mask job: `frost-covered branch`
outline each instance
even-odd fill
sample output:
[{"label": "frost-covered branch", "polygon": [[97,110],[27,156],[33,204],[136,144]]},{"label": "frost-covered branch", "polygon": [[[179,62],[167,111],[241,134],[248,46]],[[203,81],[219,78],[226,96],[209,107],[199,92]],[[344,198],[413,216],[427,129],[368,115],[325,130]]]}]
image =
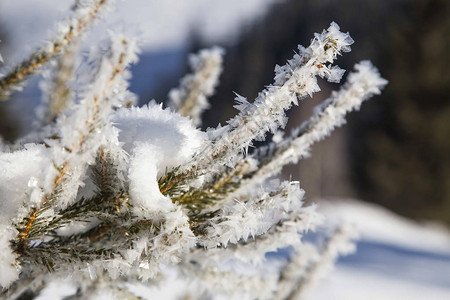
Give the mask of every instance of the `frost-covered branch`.
[{"label": "frost-covered branch", "polygon": [[237,116],[228,121],[228,125],[219,131],[211,146],[205,149],[194,161],[197,168],[205,169],[213,173],[218,171],[217,167],[224,164],[234,166],[233,157],[245,150],[251,145],[251,141],[264,139],[266,132],[270,131],[274,132],[278,127],[282,127],[286,124],[285,110],[290,108],[292,104],[298,105],[298,98],[309,96],[320,90],[316,76],[327,78],[330,82],[338,82],[345,71],[338,67],[324,64],[331,63],[343,52],[349,52],[353,41],[349,35],[339,31],[339,27],[336,23],[332,23],[329,28],[320,34],[316,34],[308,48],[299,47],[299,52],[284,66],[275,68],[275,80],[273,84],[262,91],[252,104],[239,95],[236,99],[238,103],[235,107],[240,111]]},{"label": "frost-covered branch", "polygon": [[[304,299],[304,293],[319,281],[324,275],[332,267],[339,256],[352,254],[355,250],[354,240],[358,235],[356,229],[352,226],[348,224],[338,226],[321,249],[315,250],[310,247],[306,250],[304,252],[300,251],[294,254],[290,261],[281,274],[279,294],[276,299]],[[311,255],[304,255],[306,251],[310,251]],[[286,285],[291,286],[286,289]],[[287,292],[287,294],[282,294]]]},{"label": "frost-covered branch", "polygon": [[58,31],[55,38],[22,62],[0,80],[0,100],[6,100],[14,90],[20,90],[22,82],[26,80],[28,76],[36,72],[38,68],[42,66],[65,50],[77,38],[86,31],[86,30],[93,22],[97,18],[99,13],[112,0],[87,0],[85,1],[77,1],[73,8],[72,15],[58,26]]},{"label": "frost-covered branch", "polygon": [[282,270],[279,277],[278,281],[277,290],[274,296],[278,299],[288,299],[289,295],[295,293],[294,290],[298,289],[299,284],[300,286],[301,279],[305,277],[311,265],[320,259],[320,252],[317,246],[313,244],[309,243],[305,243],[298,247],[292,255],[286,266]]},{"label": "frost-covered branch", "polygon": [[69,107],[73,104],[74,94],[68,85],[74,76],[74,70],[76,62],[74,58],[77,46],[75,41],[57,58],[53,67],[53,72],[49,75],[51,79],[48,81],[42,81],[40,86],[43,93],[43,105],[37,109],[38,118],[41,123],[45,125],[55,121],[57,117],[64,109]]},{"label": "frost-covered branch", "polygon": [[[258,161],[258,167],[248,174],[246,179],[242,181],[239,189],[229,195],[229,199],[234,198],[249,190],[255,185],[261,183],[265,180],[279,173],[285,165],[292,163],[296,163],[300,158],[308,156],[312,145],[328,136],[335,129],[345,124],[345,117],[347,113],[359,109],[362,103],[374,95],[378,95],[387,83],[385,79],[381,78],[377,69],[368,61],[363,61],[355,65],[355,71],[350,73],[344,86],[338,91],[334,91],[330,97],[313,109],[313,114],[310,119],[306,121],[293,131],[292,135],[278,143],[272,143],[265,147],[257,149],[256,153],[252,158]],[[246,159],[239,163],[246,164]]]},{"label": "frost-covered branch", "polygon": [[[47,84],[45,99],[48,103],[42,124],[50,123],[7,147],[0,154],[0,286],[6,289],[0,297],[21,296],[26,291],[36,295],[52,286],[46,284],[58,277],[70,278],[77,288],[71,298],[82,299],[88,296],[136,297],[127,290],[136,281],[152,285],[168,280],[164,273],[172,269],[186,281],[191,280],[206,297],[219,295],[253,298],[275,298],[277,286],[282,287],[282,298],[299,294],[345,249],[341,231],[337,231],[323,248],[304,245],[302,236],[322,223],[322,218],[313,205],[304,206],[303,193],[298,182],[264,181],[286,165],[307,154],[311,145],[325,136],[334,128],[344,123],[344,114],[356,108],[371,94],[378,94],[385,82],[368,62],[359,63],[344,88],[315,110],[312,117],[287,139],[247,155],[246,150],[254,140],[262,140],[268,131],[274,132],[286,123],[285,110],[318,90],[317,75],[338,82],[344,71],[330,65],[340,53],[349,51],[353,40],[334,23],[321,34],[316,34],[308,48],[299,47],[299,53],[284,66],[276,66],[274,83],[261,92],[252,104],[238,95],[238,114],[225,126],[204,132],[196,127],[216,84],[221,68],[221,49],[206,50],[191,58],[193,72],[183,79],[179,88],[171,92],[170,98],[178,113],[153,101],[142,107],[129,107],[135,96],[127,90],[127,66],[137,60],[136,40],[112,34],[107,49],[96,48],[81,65],[73,79],[74,56],[70,54],[76,44],[75,40],[106,1],[79,1],[74,10],[73,28],[64,30],[51,46],[35,53],[31,59],[48,58],[62,52],[52,83]],[[267,269],[268,254],[289,247],[296,253],[279,277],[282,261]],[[0,92],[8,95],[18,80],[13,79]],[[32,73],[40,64],[34,66],[26,72]],[[69,40],[64,36],[72,31]],[[76,95],[71,102],[69,94]],[[257,187],[253,182],[264,183]]]},{"label": "frost-covered branch", "polygon": [[328,29],[316,35],[307,49],[299,45],[299,52],[284,66],[275,68],[275,80],[273,84],[262,91],[252,104],[239,95],[236,99],[238,103],[235,107],[241,112],[229,121],[227,126],[218,128],[210,134],[212,141],[191,162],[180,169],[167,186],[166,191],[190,179],[192,175],[208,174],[208,177],[221,173],[224,165],[233,168],[240,153],[248,148],[253,140],[263,140],[267,131],[275,132],[278,127],[283,127],[286,122],[285,110],[290,108],[292,104],[298,105],[298,98],[303,98],[320,90],[316,76],[324,77],[333,82],[338,82],[345,71],[336,66],[324,65],[332,62],[343,52],[348,52],[353,41],[349,35],[339,31],[339,26],[333,22]]},{"label": "frost-covered branch", "polygon": [[289,217],[292,212],[299,212],[302,206],[302,200],[304,193],[297,183],[283,182],[280,187],[273,191],[260,191],[260,194],[255,196],[244,202],[237,201],[231,205],[227,205],[218,213],[213,217],[208,220],[206,230],[206,239],[200,243],[207,248],[220,246],[225,247],[230,243],[235,244],[242,240],[245,242],[250,238],[257,236],[263,235],[275,224]]},{"label": "frost-covered branch", "polygon": [[[235,260],[255,265],[260,265],[266,261],[266,254],[270,252],[274,252],[287,247],[292,247],[296,249],[302,245],[301,236],[307,232],[313,230],[323,222],[323,217],[319,214],[315,212],[315,206],[309,206],[290,213],[286,218],[282,220],[277,224],[273,224],[268,231],[261,235],[252,237],[250,235],[245,241],[241,240],[235,244],[230,244],[225,248],[217,244],[213,247],[201,250],[195,250],[189,258],[190,261],[198,261],[200,265],[207,267],[211,267],[225,263],[230,260]],[[260,226],[268,225],[262,222]]]},{"label": "frost-covered branch", "polygon": [[257,265],[261,264],[265,259],[266,253],[290,246],[296,248],[301,245],[300,235],[313,229],[322,222],[322,217],[315,212],[315,206],[303,206],[302,198],[304,193],[300,188],[298,182],[286,182],[279,184],[274,182],[272,188],[260,192],[244,202],[236,202],[226,206],[207,220],[203,225],[196,229],[201,235],[198,241],[204,249],[195,250],[189,257],[189,261],[195,261],[204,268],[224,263],[230,260],[236,260]]},{"label": "frost-covered branch", "polygon": [[207,98],[214,94],[214,90],[218,83],[218,79],[222,71],[223,55],[223,49],[214,46],[214,48],[201,50],[198,54],[189,56],[189,63],[194,73],[187,75],[182,79],[178,88],[172,89],[169,93],[169,106],[183,116],[191,117],[195,126],[201,126],[201,116],[204,110],[210,107]]},{"label": "frost-covered branch", "polygon": [[[37,197],[31,200],[28,205],[32,207],[30,212],[20,223],[19,240],[29,239],[30,231],[36,234],[42,231],[35,228],[36,222],[41,227],[45,228],[43,220],[50,217],[43,212],[50,212],[54,205],[61,207],[67,206],[75,197],[88,164],[91,163],[101,144],[107,136],[116,134],[105,126],[109,121],[108,117],[114,106],[120,106],[126,94],[127,83],[123,78],[125,70],[128,64],[136,60],[136,48],[135,41],[120,35],[113,37],[107,54],[103,56],[95,74],[95,80],[84,94],[81,101],[66,115],[60,118],[57,123],[60,133],[60,139],[49,141],[50,148],[43,150],[51,153],[52,161],[41,183],[36,182]],[[38,187],[43,188],[40,193]]]},{"label": "frost-covered branch", "polygon": [[249,274],[247,273],[240,274],[233,270],[221,270],[217,268],[199,268],[199,266],[190,264],[191,265],[186,266],[186,277],[192,278],[191,281],[197,284],[212,300],[218,296],[222,296],[227,299],[270,299],[273,292],[276,288],[277,281],[273,276],[273,272],[266,272],[271,270],[258,269]]}]

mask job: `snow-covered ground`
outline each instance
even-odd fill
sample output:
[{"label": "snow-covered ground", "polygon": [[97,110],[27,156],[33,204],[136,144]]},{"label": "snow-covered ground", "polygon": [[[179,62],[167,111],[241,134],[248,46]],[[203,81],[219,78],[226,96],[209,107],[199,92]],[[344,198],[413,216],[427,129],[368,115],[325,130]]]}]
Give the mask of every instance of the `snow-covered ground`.
[{"label": "snow-covered ground", "polygon": [[345,220],[354,224],[360,229],[361,237],[357,244],[357,252],[339,260],[334,271],[324,278],[317,288],[311,291],[310,298],[315,300],[330,299],[406,299],[410,300],[419,299],[437,300],[450,299],[450,234],[448,230],[435,224],[421,224],[399,216],[379,206],[355,201],[346,201],[333,200],[320,203],[321,210],[332,223],[338,220]]},{"label": "snow-covered ground", "polygon": [[[386,300],[442,300],[450,298],[450,287],[441,286],[427,283],[418,283],[410,281],[400,277],[380,274],[360,268],[353,268],[345,266],[346,265],[340,262],[334,272],[327,279],[323,280],[319,287],[312,291],[310,298],[312,300],[354,300],[377,300],[381,299]],[[440,275],[448,277],[449,271],[447,261],[447,272]],[[431,268],[438,263],[433,264],[429,266]],[[387,260],[383,263],[387,264]]]}]

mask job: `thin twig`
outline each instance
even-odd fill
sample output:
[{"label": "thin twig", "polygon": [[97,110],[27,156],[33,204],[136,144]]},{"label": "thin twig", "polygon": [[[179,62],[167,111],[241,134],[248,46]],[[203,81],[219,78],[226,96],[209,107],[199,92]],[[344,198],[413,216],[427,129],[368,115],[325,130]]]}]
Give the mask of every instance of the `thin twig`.
[{"label": "thin twig", "polygon": [[[73,40],[83,32],[85,28],[89,26],[100,10],[109,0],[99,0],[97,4],[90,10],[88,14],[83,14],[70,19],[69,19],[68,24],[69,28],[68,32],[54,39],[49,46],[44,47],[34,53],[17,66],[8,74],[0,80],[0,100],[6,100],[11,94],[13,90],[17,90],[22,82],[25,81],[28,76],[36,72],[37,69],[59,54],[71,44]],[[74,8],[74,14],[75,14],[84,7],[80,5],[76,5]],[[71,24],[77,24],[75,26]]]}]

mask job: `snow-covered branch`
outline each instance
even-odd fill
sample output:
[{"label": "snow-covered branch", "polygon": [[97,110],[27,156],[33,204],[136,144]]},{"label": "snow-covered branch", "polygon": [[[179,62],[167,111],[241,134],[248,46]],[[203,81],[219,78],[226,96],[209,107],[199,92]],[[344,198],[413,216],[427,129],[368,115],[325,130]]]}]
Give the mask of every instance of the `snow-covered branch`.
[{"label": "snow-covered branch", "polygon": [[86,31],[86,30],[98,16],[101,11],[113,0],[93,0],[77,1],[72,10],[72,15],[58,26],[58,31],[54,39],[37,51],[32,53],[32,55],[17,66],[0,80],[0,100],[7,100],[13,91],[21,89],[21,85],[26,79],[30,75],[36,72],[38,68],[45,64],[50,60],[61,53]]},{"label": "snow-covered branch", "polygon": [[44,125],[55,121],[59,114],[65,109],[73,105],[74,95],[69,86],[70,81],[74,79],[75,67],[77,61],[74,57],[78,45],[74,42],[54,61],[53,72],[49,74],[50,80],[42,81],[40,87],[43,93],[43,105],[37,109],[38,120]]},{"label": "snow-covered branch", "polygon": [[[334,231],[323,246],[319,250],[316,246],[309,245],[294,254],[290,261],[281,274],[280,281],[280,288],[277,298],[293,300],[298,299],[304,299],[305,293],[315,285],[333,266],[339,256],[351,254],[356,250],[354,240],[358,235],[356,229],[352,226],[348,224],[342,224]],[[311,252],[307,256],[306,252]]]},{"label": "snow-covered branch", "polygon": [[19,228],[19,233],[18,237],[21,242],[45,231],[45,222],[55,213],[54,208],[64,208],[75,199],[79,187],[82,183],[87,166],[92,162],[98,149],[109,135],[117,134],[106,126],[109,122],[109,115],[113,107],[119,106],[127,93],[126,89],[127,85],[123,78],[125,70],[128,64],[136,60],[136,48],[135,41],[122,36],[112,36],[109,50],[102,58],[95,73],[95,80],[83,96],[79,104],[75,105],[72,109],[58,119],[59,139],[48,141],[49,148],[38,150],[46,154],[47,166],[44,173],[39,177],[35,177],[28,183],[34,188],[29,200],[24,202],[25,211],[30,210],[18,220]]},{"label": "snow-covered branch", "polygon": [[213,95],[215,87],[217,86],[219,77],[222,71],[223,55],[224,51],[222,48],[214,47],[215,48],[201,50],[198,54],[190,56],[189,60],[193,73],[185,76],[181,81],[179,87],[170,91],[169,96],[170,101],[169,106],[183,116],[190,117],[193,121],[194,125],[201,126],[201,116],[204,111],[210,107],[207,98]]},{"label": "snow-covered branch", "polygon": [[[309,156],[310,150],[312,145],[328,136],[335,129],[345,124],[345,115],[352,111],[358,110],[363,102],[373,96],[380,94],[387,81],[380,76],[378,70],[368,61],[363,61],[355,65],[355,71],[350,73],[344,86],[338,91],[334,91],[330,97],[314,108],[312,116],[293,131],[291,136],[277,143],[272,143],[267,146],[258,149],[251,159],[258,161],[258,166],[254,171],[249,173],[248,179],[244,179],[241,183],[240,188],[229,195],[229,199],[235,198],[249,190],[254,186],[279,173],[285,165],[292,163],[297,163],[299,159]],[[246,164],[245,159],[239,164]]]},{"label": "snow-covered branch", "polygon": [[345,71],[336,66],[324,65],[332,62],[343,52],[349,52],[353,41],[348,33],[339,32],[339,27],[336,23],[332,23],[329,28],[320,34],[316,34],[308,49],[299,45],[299,52],[285,65],[275,67],[275,80],[273,84],[261,92],[254,102],[250,103],[243,97],[237,96],[236,100],[238,103],[235,107],[240,111],[235,117],[228,121],[228,125],[220,130],[212,144],[194,159],[192,166],[205,171],[210,174],[220,172],[222,165],[235,166],[234,158],[241,152],[247,150],[253,140],[263,140],[267,131],[275,132],[279,126],[283,127],[286,123],[285,110],[290,108],[292,104],[298,105],[298,98],[309,96],[320,90],[317,81],[317,75],[332,82],[339,82]]},{"label": "snow-covered branch", "polygon": [[[165,272],[171,269],[195,283],[206,296],[215,297],[214,288],[223,295],[253,298],[293,297],[301,293],[345,250],[346,230],[337,230],[323,248],[305,245],[301,238],[324,221],[313,205],[305,205],[299,182],[266,181],[284,166],[308,154],[311,146],[345,122],[344,116],[373,94],[378,94],[386,82],[368,61],[357,64],[347,83],[314,111],[313,116],[287,139],[247,155],[247,149],[254,140],[263,140],[268,131],[274,132],[286,124],[285,111],[302,99],[318,91],[317,76],[339,83],[344,71],[330,64],[343,52],[348,52],[353,41],[347,33],[342,33],[336,23],[313,38],[309,47],[302,47],[286,65],[276,67],[274,83],[262,91],[252,103],[237,95],[239,113],[224,126],[204,132],[198,128],[201,114],[208,106],[207,99],[214,91],[221,69],[223,51],[217,48],[201,51],[190,59],[193,73],[186,76],[170,94],[172,110],[153,101],[142,107],[132,107],[134,95],[128,91],[129,65],[137,61],[136,40],[120,34],[111,34],[107,48],[94,48],[74,74],[76,40],[109,0],[77,1],[73,14],[50,45],[39,50],[0,81],[0,94],[7,98],[25,77],[58,54],[55,73],[46,84],[41,125],[48,125],[2,149],[0,161],[0,284],[5,290],[0,297],[20,297],[28,288],[37,294],[57,277],[69,277],[78,288],[71,297],[81,299],[88,294],[101,295],[106,288],[110,296],[136,297],[127,290],[129,285],[138,281],[153,285],[165,280]],[[295,254],[285,268],[266,268],[267,253],[290,247]],[[246,267],[248,272],[236,272],[233,265]]]}]

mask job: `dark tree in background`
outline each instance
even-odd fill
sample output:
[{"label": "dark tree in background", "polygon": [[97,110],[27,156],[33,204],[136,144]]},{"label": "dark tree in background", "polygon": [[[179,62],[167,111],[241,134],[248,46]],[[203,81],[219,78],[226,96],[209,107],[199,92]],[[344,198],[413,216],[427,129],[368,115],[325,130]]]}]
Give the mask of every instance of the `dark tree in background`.
[{"label": "dark tree in background", "polygon": [[[256,96],[260,86],[270,84],[273,76],[273,65],[282,62],[293,53],[285,49],[294,49],[297,43],[307,44],[308,33],[318,31],[332,21],[336,21],[344,31],[350,31],[354,40],[352,60],[340,59],[339,64],[349,70],[356,61],[369,58],[379,67],[382,75],[390,81],[383,95],[363,105],[362,112],[351,116],[347,129],[340,130],[330,139],[315,147],[313,157],[300,164],[300,179],[310,198],[331,196],[354,197],[379,203],[402,214],[416,218],[435,219],[450,223],[450,78],[449,71],[450,65],[450,1],[444,0],[381,1],[347,0],[337,1],[291,0],[276,4],[270,9],[266,17],[254,24],[245,28],[236,46],[228,47],[218,96],[212,99],[212,107],[219,108],[206,114],[206,125],[210,126],[227,119],[234,112],[231,107],[233,95],[226,91],[232,90],[251,99]],[[322,99],[313,99],[302,103],[311,107]],[[291,111],[300,119],[309,112]],[[324,90],[328,93],[332,86],[324,85]],[[291,169],[287,171],[294,174],[299,170]],[[329,181],[337,176],[341,180]]]},{"label": "dark tree in background", "polygon": [[413,217],[435,218],[450,223],[450,76],[448,71],[450,67],[450,2],[446,0],[424,0],[407,2],[398,13],[399,23],[394,26],[387,26],[382,30],[387,32],[389,49],[385,55],[390,57],[382,68],[390,82],[382,103],[390,111],[392,120],[384,123],[382,128],[368,126],[354,127],[355,137],[363,142],[367,151],[354,151],[356,156],[364,163],[357,173],[361,175],[359,183],[365,198],[373,200]]},{"label": "dark tree in background", "polygon": [[[10,105],[8,103],[0,101],[0,136],[4,139],[8,141],[14,140],[16,138],[18,133],[17,129],[18,125],[17,122],[10,117],[9,109]],[[6,33],[2,29],[3,27],[0,19],[0,53],[6,53],[2,50],[7,46],[7,37]],[[4,66],[0,61],[0,69]]]}]

